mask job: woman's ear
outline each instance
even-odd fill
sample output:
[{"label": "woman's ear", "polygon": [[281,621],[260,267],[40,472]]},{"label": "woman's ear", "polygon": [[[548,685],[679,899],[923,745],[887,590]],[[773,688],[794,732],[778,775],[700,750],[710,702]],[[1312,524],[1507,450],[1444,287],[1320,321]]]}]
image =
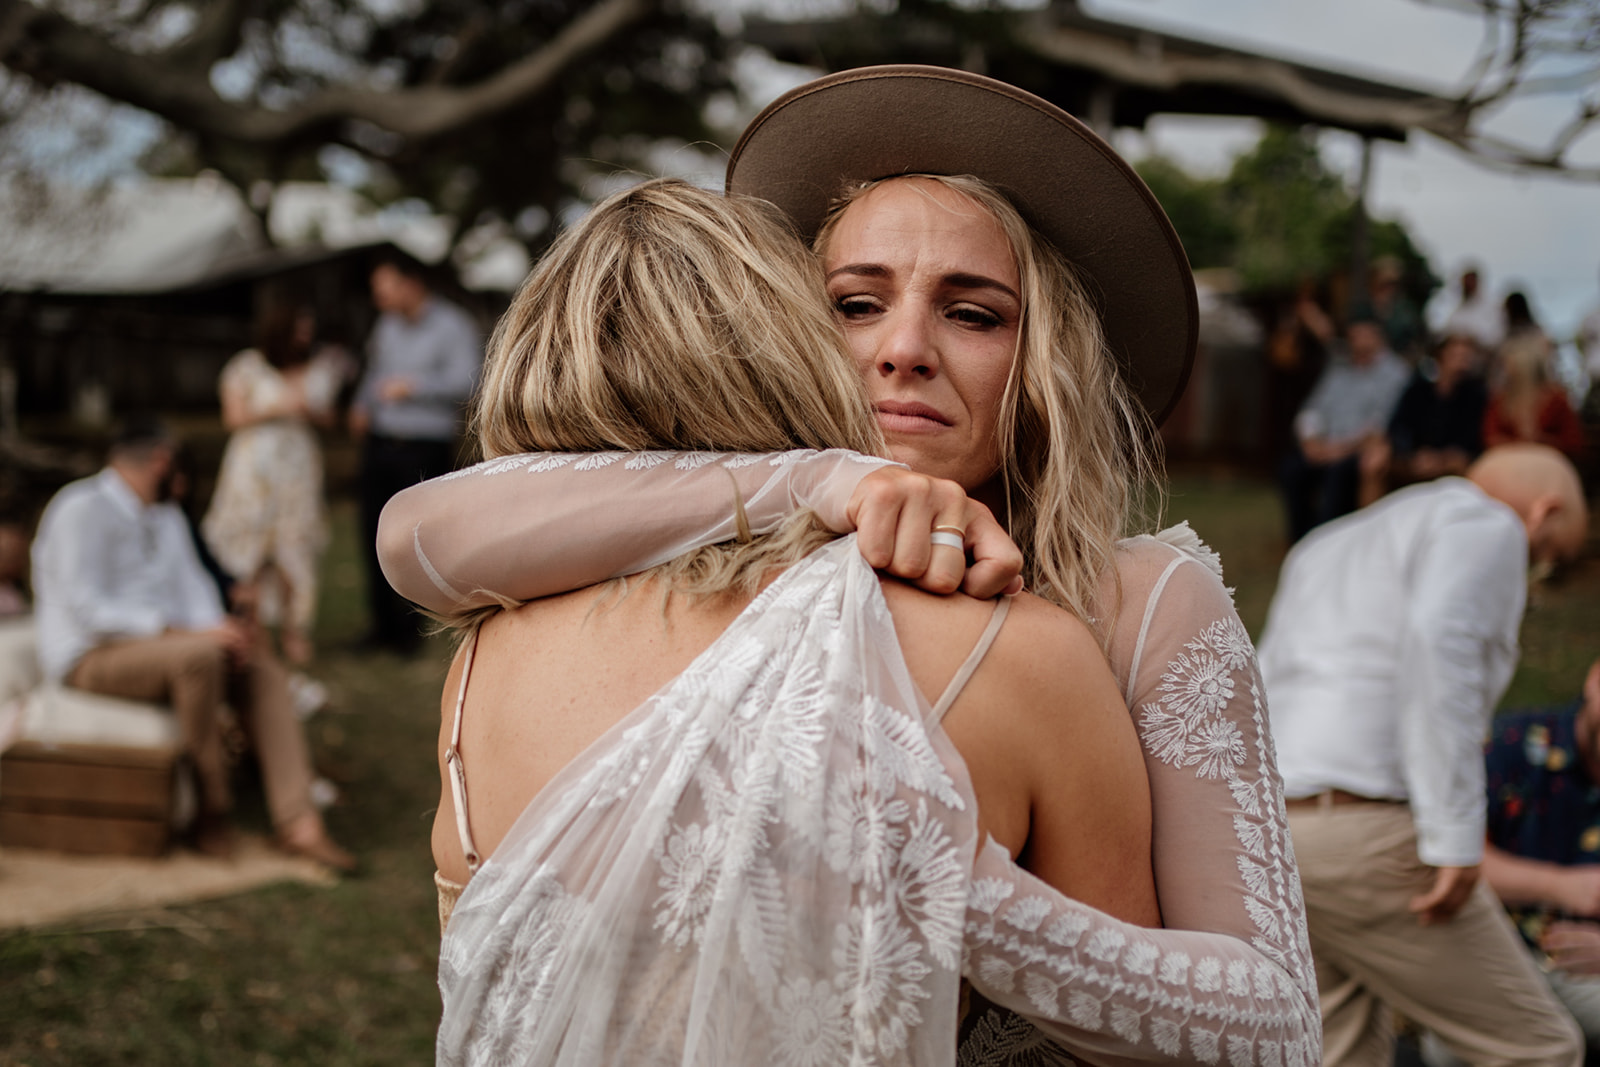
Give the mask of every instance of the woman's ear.
[{"label": "woman's ear", "polygon": [[1585,706],[1600,708],[1600,659],[1596,659],[1587,673],[1583,689],[1583,701]]}]

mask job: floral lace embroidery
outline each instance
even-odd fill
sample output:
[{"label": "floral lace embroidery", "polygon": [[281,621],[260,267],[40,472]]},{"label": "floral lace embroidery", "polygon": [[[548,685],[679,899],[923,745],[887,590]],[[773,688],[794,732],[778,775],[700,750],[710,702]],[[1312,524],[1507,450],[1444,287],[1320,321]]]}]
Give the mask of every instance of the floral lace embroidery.
[{"label": "floral lace embroidery", "polygon": [[[523,470],[529,473],[542,473],[569,466],[578,471],[600,470],[622,461],[626,470],[648,471],[669,463],[677,471],[692,471],[716,463],[734,471],[764,461],[775,467],[793,466],[822,455],[817,450],[799,449],[774,454],[744,453],[646,451],[640,452],[556,453],[523,453],[483,461],[475,465],[441,476],[436,480],[447,481],[470,477],[495,475]],[[834,453],[858,463],[877,467],[891,464],[877,457],[841,451]]]},{"label": "floral lace embroidery", "polygon": [[[1287,969],[1300,988],[1313,989],[1307,962],[1310,958],[1298,881],[1285,876],[1294,866],[1281,793],[1267,769],[1276,764],[1266,720],[1263,690],[1250,638],[1236,616],[1214,621],[1189,642],[1161,678],[1158,699],[1141,707],[1139,723],[1142,740],[1157,758],[1173,766],[1194,767],[1197,777],[1222,779],[1239,809],[1232,820],[1242,853],[1236,861],[1248,892],[1243,905],[1260,934],[1251,940],[1255,948]],[[1240,686],[1248,693],[1256,752],[1248,753],[1241,731],[1227,714]],[[1255,761],[1250,774],[1241,773],[1251,755]]]},{"label": "floral lace embroidery", "polygon": [[[697,972],[732,976],[702,1035],[710,1047],[742,1050],[716,1062],[774,1062],[800,1065],[928,1062],[929,1021],[952,1018],[975,827],[970,797],[916,713],[922,709],[899,660],[894,685],[862,688],[869,673],[843,665],[862,648],[895,647],[883,601],[840,611],[837,571],[861,570],[858,589],[878,589],[851,542],[820,552],[773,583],[718,641],[626,723],[567,785],[534,801],[540,815],[527,838],[508,839],[469,884],[452,918],[441,954],[440,981],[446,1007],[439,1046],[441,1063],[550,1062],[546,1053],[587,1006],[561,987],[603,967],[610,931],[641,907],[638,899],[611,895],[629,876],[620,868],[597,880],[589,873],[611,833],[626,833],[631,850],[648,844],[639,872],[644,916],[636,925],[613,1018],[620,1020],[656,1011],[675,1020]],[[596,887],[587,893],[572,888],[580,876]],[[845,622],[864,613],[870,627]]]}]

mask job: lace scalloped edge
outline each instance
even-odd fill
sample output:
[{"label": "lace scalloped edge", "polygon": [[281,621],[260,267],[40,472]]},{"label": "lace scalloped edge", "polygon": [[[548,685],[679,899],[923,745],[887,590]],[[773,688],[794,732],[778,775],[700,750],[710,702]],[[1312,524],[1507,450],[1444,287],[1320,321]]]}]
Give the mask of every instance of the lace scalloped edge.
[{"label": "lace scalloped edge", "polygon": [[1219,554],[1205,543],[1185,520],[1151,535],[1155,540],[1180,550],[1209,569],[1220,580],[1224,578],[1222,562]]}]

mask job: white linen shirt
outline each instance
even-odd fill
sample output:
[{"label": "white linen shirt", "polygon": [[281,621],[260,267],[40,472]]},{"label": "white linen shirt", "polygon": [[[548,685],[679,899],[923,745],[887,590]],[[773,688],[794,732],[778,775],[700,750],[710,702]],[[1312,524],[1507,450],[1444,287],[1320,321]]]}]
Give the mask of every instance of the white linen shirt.
[{"label": "white linen shirt", "polygon": [[1470,300],[1463,300],[1446,318],[1441,333],[1448,335],[1455,334],[1465,334],[1473,338],[1487,351],[1493,351],[1505,338],[1505,321],[1503,307],[1480,291]]},{"label": "white linen shirt", "polygon": [[1410,801],[1421,861],[1432,866],[1471,866],[1481,860],[1485,828],[1484,766],[1481,749],[1489,719],[1516,666],[1518,632],[1525,602],[1528,548],[1524,526],[1515,512],[1464,478],[1446,478],[1404,490],[1311,532],[1287,557],[1259,645],[1260,663],[1286,796],[1299,798],[1334,788],[1367,797]]},{"label": "white linen shirt", "polygon": [[108,467],[96,475],[68,484],[51,500],[41,519],[32,552],[36,623],[40,665],[47,678],[60,682],[86,652],[113,639],[157,636],[168,628],[194,630],[218,626],[226,615],[219,593],[199,561],[183,514],[172,504],[145,505],[118,473]]}]

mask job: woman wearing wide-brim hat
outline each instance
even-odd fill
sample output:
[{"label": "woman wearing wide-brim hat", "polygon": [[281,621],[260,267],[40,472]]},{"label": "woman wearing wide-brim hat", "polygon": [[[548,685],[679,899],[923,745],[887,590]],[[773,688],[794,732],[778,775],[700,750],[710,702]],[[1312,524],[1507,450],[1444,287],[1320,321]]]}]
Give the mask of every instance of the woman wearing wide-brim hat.
[{"label": "woman wearing wide-brim hat", "polygon": [[[1192,358],[1197,320],[1192,279],[1178,239],[1146,187],[1101,139],[1057,107],[1013,87],[961,71],[896,65],[847,71],[806,84],[775,101],[751,123],[729,159],[728,190],[773,201],[817,247],[837,317],[864,376],[892,454],[913,469],[871,472],[836,453],[776,457],[732,470],[750,527],[768,530],[795,507],[812,507],[837,529],[858,528],[867,559],[933,589],[952,590],[962,579],[962,553],[941,547],[938,526],[958,529],[974,559],[964,590],[990,596],[1005,585],[1008,545],[994,538],[991,510],[1021,549],[1027,588],[1072,610],[1097,629],[1141,734],[1152,791],[1155,875],[1166,929],[1135,952],[1105,930],[1057,930],[1064,959],[1088,943],[1094,966],[1063,963],[1052,985],[1012,981],[1007,928],[1026,925],[1028,909],[983,900],[967,921],[969,976],[983,995],[1036,1018],[1051,1036],[1095,1060],[1229,1059],[1294,1063],[1321,1059],[1315,981],[1252,647],[1211,555],[1186,528],[1120,540],[1152,464],[1148,432],[1177,402]],[[511,481],[489,469],[402,493],[386,517],[385,569],[401,592],[434,611],[545,595],[636,570],[736,533],[728,466],[695,454],[540,458]],[[967,1015],[963,1059],[994,1063],[1040,1039],[1037,1031],[984,1009]],[[982,751],[984,724],[951,717],[944,726],[964,751]]]}]

